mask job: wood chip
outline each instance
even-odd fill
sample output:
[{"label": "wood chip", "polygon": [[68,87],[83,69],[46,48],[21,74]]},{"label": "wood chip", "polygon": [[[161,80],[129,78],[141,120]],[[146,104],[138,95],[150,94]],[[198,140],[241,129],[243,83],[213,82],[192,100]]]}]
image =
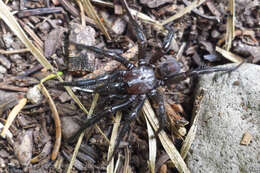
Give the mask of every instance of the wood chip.
[{"label": "wood chip", "polygon": [[246,145],[247,147],[250,143],[252,139],[252,135],[248,132],[245,132],[243,135],[243,136],[240,143],[242,145]]}]

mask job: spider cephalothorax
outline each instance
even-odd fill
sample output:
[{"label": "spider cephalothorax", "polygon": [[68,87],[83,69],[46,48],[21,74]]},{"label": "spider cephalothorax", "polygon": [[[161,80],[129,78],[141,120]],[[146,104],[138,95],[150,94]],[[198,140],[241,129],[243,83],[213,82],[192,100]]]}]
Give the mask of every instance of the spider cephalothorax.
[{"label": "spider cephalothorax", "polygon": [[126,3],[125,0],[120,0],[127,13],[129,20],[132,25],[137,38],[139,48],[138,59],[138,66],[136,66],[121,56],[111,51],[105,50],[90,46],[74,43],[78,49],[86,49],[113,59],[118,61],[126,67],[126,70],[118,70],[99,76],[94,79],[88,79],[79,81],[65,82],[60,84],[70,86],[76,86],[87,92],[99,93],[106,100],[112,100],[114,99],[121,100],[121,102],[111,106],[94,115],[84,123],[82,127],[77,133],[78,134],[82,132],[85,129],[93,125],[107,115],[115,112],[118,110],[130,109],[130,113],[124,116],[125,120],[122,124],[115,147],[117,147],[121,138],[125,135],[129,128],[130,123],[138,114],[144,103],[145,99],[150,99],[158,104],[158,115],[160,126],[159,130],[161,130],[164,126],[166,119],[163,96],[157,88],[162,85],[170,84],[180,82],[180,81],[193,76],[220,71],[231,71],[236,69],[239,65],[232,68],[225,68],[211,67],[183,72],[180,72],[180,64],[174,59],[166,59],[166,61],[160,63],[157,68],[152,65],[164,55],[168,50],[173,37],[173,30],[168,26],[165,28],[168,30],[168,34],[164,40],[163,45],[161,50],[151,57],[147,63],[144,53],[147,43],[145,35],[137,23],[132,16]]}]

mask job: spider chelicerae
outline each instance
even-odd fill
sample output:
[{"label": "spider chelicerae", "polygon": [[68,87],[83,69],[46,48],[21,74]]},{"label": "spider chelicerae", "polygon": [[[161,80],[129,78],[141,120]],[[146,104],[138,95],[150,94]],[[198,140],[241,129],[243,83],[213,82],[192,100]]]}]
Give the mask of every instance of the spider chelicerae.
[{"label": "spider chelicerae", "polygon": [[80,44],[73,42],[78,49],[86,49],[115,60],[124,65],[127,69],[116,70],[107,74],[101,75],[93,79],[89,79],[69,82],[64,82],[60,85],[69,86],[76,86],[82,88],[83,91],[94,93],[98,93],[107,100],[119,100],[122,102],[109,106],[109,107],[94,115],[84,123],[75,136],[77,136],[87,128],[92,126],[106,116],[119,110],[124,110],[129,109],[131,112],[124,116],[124,121],[118,134],[114,152],[118,146],[120,141],[128,131],[131,123],[136,117],[141,109],[146,99],[149,99],[158,104],[157,110],[158,108],[159,129],[156,133],[160,132],[160,130],[164,128],[166,119],[165,107],[164,106],[163,96],[157,88],[161,86],[177,83],[190,77],[221,71],[229,72],[238,68],[242,63],[232,68],[206,67],[184,72],[180,72],[181,68],[178,62],[174,58],[170,59],[167,59],[157,67],[153,64],[168,52],[174,33],[170,26],[164,26],[168,31],[168,35],[164,38],[161,50],[160,50],[152,56],[148,62],[146,61],[145,52],[147,44],[147,40],[145,35],[138,23],[134,19],[130,12],[127,4],[125,0],[121,0],[121,3],[129,18],[129,21],[137,38],[138,46],[138,66],[136,66],[126,59],[112,51],[100,49],[96,47]]}]

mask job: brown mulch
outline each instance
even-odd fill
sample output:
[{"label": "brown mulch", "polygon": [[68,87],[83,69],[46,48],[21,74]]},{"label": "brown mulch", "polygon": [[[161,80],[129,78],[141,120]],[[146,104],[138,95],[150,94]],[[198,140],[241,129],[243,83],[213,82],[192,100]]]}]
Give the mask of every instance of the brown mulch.
[{"label": "brown mulch", "polygon": [[[62,87],[56,87],[57,79],[49,80],[44,83],[57,109],[58,114],[61,120],[62,130],[62,137],[61,146],[54,160],[52,154],[55,141],[56,128],[49,100],[33,87],[51,73],[44,69],[23,44],[10,30],[4,22],[0,19],[0,130],[4,125],[9,114],[19,101],[30,93],[32,97],[18,114],[9,129],[10,135],[5,138],[0,138],[0,172],[6,173],[29,172],[65,172],[69,164],[75,145],[65,141],[79,128],[81,123],[87,117],[84,113]],[[109,40],[101,31],[93,19],[86,16],[83,23],[77,1],[54,0],[50,1],[28,1],[22,0],[8,2],[7,4],[19,23],[40,50],[43,50],[45,56],[54,67],[56,71],[62,71],[64,80],[78,80],[84,78],[93,78],[101,74],[123,67],[117,62],[90,52],[77,50],[74,45],[68,45],[68,40],[82,42],[86,44],[113,50],[136,64],[137,44],[128,22],[128,18],[122,14],[121,4],[114,0],[115,8],[106,7],[101,4],[93,3],[112,40]],[[163,61],[167,58],[177,57],[184,71],[204,66],[212,66],[230,63],[214,50],[216,46],[223,47],[225,38],[227,11],[227,1],[220,1],[212,0],[204,3],[196,9],[173,22],[173,26],[175,33],[175,41],[167,55],[159,61]],[[237,0],[236,8],[235,38],[232,43],[231,52],[242,57],[249,63],[260,64],[260,5],[258,0]],[[160,90],[164,93],[167,114],[170,120],[165,129],[175,146],[179,149],[189,127],[193,105],[193,89],[196,83],[196,79],[189,79]],[[125,167],[124,162],[129,152],[130,158],[128,172],[149,172],[148,165],[148,141],[146,125],[143,116],[139,116],[131,125],[129,133],[120,144],[116,157],[122,159],[118,164],[118,172],[122,172]],[[97,129],[93,128],[85,136],[78,153],[72,172],[106,172],[106,159],[109,144]],[[190,2],[186,0],[166,0],[148,1],[144,0],[136,1],[128,1],[130,8],[141,12],[158,21],[166,19],[183,10]],[[153,48],[160,46],[165,34],[157,28],[138,19],[139,23],[145,32],[148,40],[147,57],[151,56],[157,50]],[[157,172],[178,172],[158,141],[156,168]],[[107,118],[97,124],[106,136],[110,138],[113,125],[113,118]],[[77,90],[76,94],[85,107],[89,110],[94,96]],[[105,109],[102,104],[98,104],[94,111]],[[34,38],[28,33],[29,29],[35,34]],[[102,102],[102,98],[98,101]]]}]

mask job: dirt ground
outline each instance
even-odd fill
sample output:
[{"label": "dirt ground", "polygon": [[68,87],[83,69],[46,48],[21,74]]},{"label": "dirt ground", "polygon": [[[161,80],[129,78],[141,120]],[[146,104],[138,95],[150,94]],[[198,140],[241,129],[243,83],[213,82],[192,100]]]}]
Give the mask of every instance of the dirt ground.
[{"label": "dirt ground", "polygon": [[[130,60],[133,64],[137,64],[138,45],[129,20],[123,11],[119,0],[115,0],[108,3],[94,0],[90,1],[98,14],[100,23],[105,29],[101,29],[97,19],[88,17],[90,9],[86,9],[86,14],[82,13],[85,4],[80,1],[48,0],[28,1],[22,0],[18,1],[5,1],[8,8],[33,44],[42,52],[52,67],[50,71],[36,58],[7,24],[4,20],[0,20],[0,129],[10,120],[10,115],[16,108],[17,114],[7,131],[4,139],[1,134],[0,141],[0,172],[12,173],[25,172],[63,172],[67,171],[76,144],[68,140],[86,119],[86,114],[62,86],[57,85],[58,81],[57,77],[44,81],[44,86],[53,102],[46,96],[39,82],[55,72],[63,72],[60,76],[66,81],[77,80],[85,78],[94,78],[99,75],[123,68],[119,63],[108,58],[83,50],[79,50],[71,42],[79,42],[105,49],[111,50]],[[180,64],[182,72],[207,66],[214,66],[242,60],[256,64],[260,64],[260,4],[258,0],[239,0],[235,1],[235,28],[234,37],[229,50],[236,58],[232,60],[226,59],[220,51],[216,51],[216,47],[225,49],[226,41],[227,21],[234,16],[230,11],[228,1],[206,1],[190,12],[183,15],[170,22],[170,26],[174,31],[174,38],[168,52],[154,64],[156,66],[170,58],[176,58]],[[135,20],[139,23],[147,38],[147,45],[145,57],[150,57],[160,49],[167,31],[158,25],[171,17],[182,13],[192,3],[187,0],[155,0],[151,1],[141,0],[132,0],[127,2],[130,8],[140,12],[134,14]],[[169,121],[166,126],[165,131],[177,149],[180,149],[190,126],[193,106],[193,89],[196,85],[196,78],[191,78],[159,89],[164,95],[165,107]],[[115,119],[112,115],[97,122],[98,126],[93,126],[89,128],[83,140],[71,172],[107,172],[107,156],[109,143]],[[144,116],[140,115],[137,119],[132,122],[128,133],[120,143],[115,155],[115,162],[117,161],[117,172],[149,172],[149,154],[147,128]],[[159,141],[157,139],[157,159],[155,163],[156,172],[164,173],[178,172]],[[89,110],[97,96],[78,90],[73,91],[84,107]],[[100,112],[113,103],[104,103],[100,96],[93,113]],[[122,123],[129,110],[123,110]],[[149,19],[145,18],[142,14],[147,15]],[[58,130],[60,125],[62,133]],[[22,105],[21,109],[17,108]]]}]

